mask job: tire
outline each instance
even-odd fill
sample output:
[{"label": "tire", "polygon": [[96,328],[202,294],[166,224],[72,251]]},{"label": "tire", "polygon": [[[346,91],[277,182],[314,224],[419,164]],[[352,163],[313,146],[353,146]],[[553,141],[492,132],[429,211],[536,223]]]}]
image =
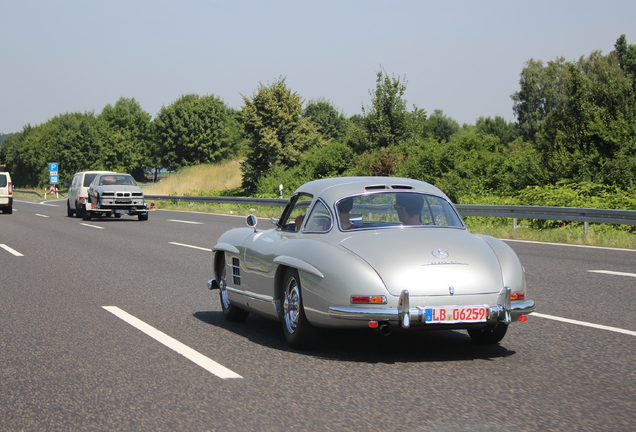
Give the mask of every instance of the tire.
[{"label": "tire", "polygon": [[73,217],[75,213],[70,207],[70,204],[68,200],[67,201],[67,217]]},{"label": "tire", "polygon": [[232,304],[228,297],[226,275],[226,265],[225,254],[221,254],[216,262],[215,275],[219,288],[219,297],[223,314],[228,321],[233,322],[243,322],[247,319],[249,312],[238,307]]},{"label": "tire", "polygon": [[286,270],[281,289],[281,300],[283,303],[283,312],[282,321],[285,338],[290,347],[297,349],[304,349],[313,347],[318,342],[319,334],[318,329],[312,326],[307,319],[304,310],[302,298],[301,282],[297,270],[291,268]]},{"label": "tire", "polygon": [[5,208],[4,213],[7,214],[12,214],[12,206],[11,206],[7,208]]},{"label": "tire", "polygon": [[138,220],[141,221],[147,221],[148,219],[148,215],[149,217],[148,213],[144,213],[146,214],[139,214],[138,216]]},{"label": "tire", "polygon": [[473,329],[468,329],[467,331],[472,340],[477,343],[482,344],[495,344],[500,342],[504,337],[506,333],[508,328],[508,324],[500,324],[493,328]]},{"label": "tire", "polygon": [[89,211],[84,210],[82,217],[84,221],[90,221],[91,219],[91,212]]}]

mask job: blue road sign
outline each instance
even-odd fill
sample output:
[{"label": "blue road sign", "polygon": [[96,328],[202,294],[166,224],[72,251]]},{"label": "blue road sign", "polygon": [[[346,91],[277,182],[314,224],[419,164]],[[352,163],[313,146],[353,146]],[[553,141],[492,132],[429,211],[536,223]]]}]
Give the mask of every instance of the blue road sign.
[{"label": "blue road sign", "polygon": [[49,171],[53,172],[57,172],[58,170],[58,163],[49,163]]},{"label": "blue road sign", "polygon": [[58,184],[58,176],[56,175],[52,175],[54,176],[50,176],[50,181],[49,183],[53,185],[54,184]]}]

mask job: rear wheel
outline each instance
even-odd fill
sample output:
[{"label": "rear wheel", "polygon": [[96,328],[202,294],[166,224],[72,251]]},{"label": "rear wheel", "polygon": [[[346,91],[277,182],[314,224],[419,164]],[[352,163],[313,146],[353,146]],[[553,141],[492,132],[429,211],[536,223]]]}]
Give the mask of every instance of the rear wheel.
[{"label": "rear wheel", "polygon": [[139,214],[138,216],[138,220],[141,221],[147,221],[148,219],[148,215],[149,217],[148,213],[144,213],[146,214]]},{"label": "rear wheel", "polygon": [[312,326],[307,319],[305,313],[303,304],[300,279],[297,270],[291,268],[286,271],[283,281],[281,296],[283,303],[283,331],[288,344],[293,348],[299,349],[308,348],[312,346],[316,343],[319,336],[318,329]]},{"label": "rear wheel", "polygon": [[233,322],[242,322],[246,320],[249,314],[249,312],[239,308],[231,303],[228,297],[226,275],[226,265],[225,254],[221,254],[216,262],[215,275],[219,288],[220,301],[223,313],[227,320]]},{"label": "rear wheel", "polygon": [[73,217],[75,212],[70,208],[70,204],[68,200],[67,201],[67,216],[69,217]]},{"label": "rear wheel", "polygon": [[473,329],[468,329],[467,331],[472,340],[477,343],[484,344],[495,344],[500,342],[504,337],[506,333],[508,328],[508,324],[498,324],[495,328]]}]

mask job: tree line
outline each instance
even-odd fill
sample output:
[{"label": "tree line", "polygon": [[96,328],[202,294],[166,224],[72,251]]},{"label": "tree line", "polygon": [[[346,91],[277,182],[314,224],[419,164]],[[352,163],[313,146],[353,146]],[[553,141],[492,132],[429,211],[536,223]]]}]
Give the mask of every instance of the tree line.
[{"label": "tree line", "polygon": [[244,96],[241,110],[230,108],[216,96],[186,95],[160,110],[154,119],[133,99],[122,98],[99,113],[66,113],[37,126],[28,126],[0,143],[0,163],[7,164],[17,186],[42,185],[48,182],[47,162],[59,162],[61,182],[67,182],[76,170],[103,169],[128,172],[140,178],[151,168],[175,170],[186,166],[242,158],[243,183],[240,189],[230,193],[257,196],[277,196],[279,183],[289,192],[309,179],[347,175],[385,175],[409,177],[433,183],[459,202],[486,196],[528,196],[529,190],[544,195],[556,185],[574,190],[615,190],[629,193],[636,190],[636,45],[630,45],[622,34],[608,55],[596,51],[573,62],[559,57],[553,61],[528,60],[521,72],[518,91],[511,95],[516,122],[507,122],[501,117],[481,117],[473,124],[461,125],[438,109],[430,113],[416,106],[409,107],[404,97],[408,83],[404,77],[389,75],[383,68],[378,71],[369,106],[362,106],[361,114],[346,116],[324,98],[306,102],[288,87],[284,77],[258,87],[252,96]]}]

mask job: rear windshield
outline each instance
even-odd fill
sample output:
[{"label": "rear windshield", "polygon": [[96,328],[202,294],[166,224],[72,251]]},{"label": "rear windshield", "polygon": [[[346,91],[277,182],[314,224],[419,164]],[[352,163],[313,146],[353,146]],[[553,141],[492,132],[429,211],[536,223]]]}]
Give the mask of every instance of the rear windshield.
[{"label": "rear windshield", "polygon": [[339,222],[341,229],[382,228],[404,226],[435,226],[464,228],[463,222],[450,203],[442,197],[427,194],[412,192],[379,192],[342,198],[336,204],[336,210],[339,216]]},{"label": "rear windshield", "polygon": [[135,186],[137,185],[132,176],[128,175],[123,175],[110,174],[106,175],[103,175],[100,177],[98,185],[100,186],[109,185],[131,185]]},{"label": "rear windshield", "polygon": [[0,174],[0,187],[6,187],[7,185],[7,176],[5,175]]},{"label": "rear windshield", "polygon": [[85,174],[83,185],[85,187],[89,187],[93,180],[97,175],[98,174],[95,173],[91,174]]}]

